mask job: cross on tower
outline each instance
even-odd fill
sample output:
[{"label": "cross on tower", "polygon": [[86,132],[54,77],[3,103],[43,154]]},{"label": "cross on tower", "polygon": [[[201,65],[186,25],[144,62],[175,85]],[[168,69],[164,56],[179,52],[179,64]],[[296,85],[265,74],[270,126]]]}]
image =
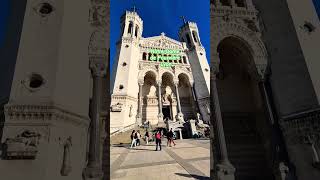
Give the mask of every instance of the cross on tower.
[{"label": "cross on tower", "polygon": [[136,8],[134,4],[132,10],[133,8],[133,12],[136,12]]},{"label": "cross on tower", "polygon": [[186,21],[184,16],[180,16],[180,17],[183,21],[183,24],[186,24]]}]

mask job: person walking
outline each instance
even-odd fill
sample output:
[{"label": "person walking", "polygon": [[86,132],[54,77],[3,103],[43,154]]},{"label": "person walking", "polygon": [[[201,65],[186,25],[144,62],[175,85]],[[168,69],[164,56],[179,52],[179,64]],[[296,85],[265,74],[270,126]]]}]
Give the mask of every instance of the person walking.
[{"label": "person walking", "polygon": [[158,151],[158,146],[161,152],[161,132],[159,131],[157,131],[155,135],[156,141],[156,151]]},{"label": "person walking", "polygon": [[145,136],[146,143],[148,146],[149,142],[149,133],[150,132],[146,131]]},{"label": "person walking", "polygon": [[140,146],[140,143],[141,135],[139,130],[138,129],[136,134],[137,142],[137,146]]},{"label": "person walking", "polygon": [[173,143],[175,147],[175,145],[176,145],[173,139],[174,134],[173,133],[172,129],[171,127],[170,132],[169,130],[167,137],[168,135],[168,140],[167,147],[169,143],[170,148],[171,146],[172,148],[171,143]]},{"label": "person walking", "polygon": [[136,144],[136,140],[137,142],[136,138],[136,134],[135,130],[133,130],[131,136],[131,144],[130,148],[132,148],[134,146],[135,148]]}]

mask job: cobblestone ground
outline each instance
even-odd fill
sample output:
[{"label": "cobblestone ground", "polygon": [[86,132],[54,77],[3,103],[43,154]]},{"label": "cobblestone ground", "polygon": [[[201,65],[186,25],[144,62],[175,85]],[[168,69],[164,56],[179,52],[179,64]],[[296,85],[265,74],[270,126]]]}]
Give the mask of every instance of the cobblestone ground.
[{"label": "cobblestone ground", "polygon": [[129,145],[119,146],[112,146],[110,151],[111,155],[110,161],[111,167],[111,180],[162,180],[166,179],[171,180],[209,180],[210,172],[210,139],[186,139],[184,140],[176,140],[176,146],[168,147],[166,145],[167,141],[163,140],[162,145],[162,151],[155,151],[155,144],[143,145],[138,146],[132,149],[129,148]]}]

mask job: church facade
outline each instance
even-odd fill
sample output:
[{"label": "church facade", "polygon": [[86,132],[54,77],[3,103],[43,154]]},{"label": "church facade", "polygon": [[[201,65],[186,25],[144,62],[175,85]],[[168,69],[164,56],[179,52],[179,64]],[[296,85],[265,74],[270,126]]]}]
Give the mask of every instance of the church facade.
[{"label": "church facade", "polygon": [[175,122],[184,122],[190,119],[196,119],[197,114],[201,114],[203,122],[209,123],[210,117],[210,68],[206,56],[206,52],[200,41],[199,33],[196,22],[184,22],[179,31],[180,42],[168,37],[163,32],[159,36],[149,37],[142,37],[143,27],[143,21],[135,11],[126,11],[121,18],[121,25],[122,31],[117,46],[117,50],[113,68],[113,73],[111,77],[111,86],[112,90],[110,116],[110,123],[111,133],[116,131],[123,130],[137,124],[141,125],[148,122],[152,125],[157,125],[164,124],[164,121],[169,119]]}]

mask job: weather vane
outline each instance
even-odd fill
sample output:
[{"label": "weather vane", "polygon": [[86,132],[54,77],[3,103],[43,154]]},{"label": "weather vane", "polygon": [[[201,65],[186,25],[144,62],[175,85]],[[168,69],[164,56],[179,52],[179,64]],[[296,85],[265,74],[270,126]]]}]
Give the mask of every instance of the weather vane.
[{"label": "weather vane", "polygon": [[186,24],[186,21],[184,16],[180,16],[180,17],[183,21],[184,24]]}]

